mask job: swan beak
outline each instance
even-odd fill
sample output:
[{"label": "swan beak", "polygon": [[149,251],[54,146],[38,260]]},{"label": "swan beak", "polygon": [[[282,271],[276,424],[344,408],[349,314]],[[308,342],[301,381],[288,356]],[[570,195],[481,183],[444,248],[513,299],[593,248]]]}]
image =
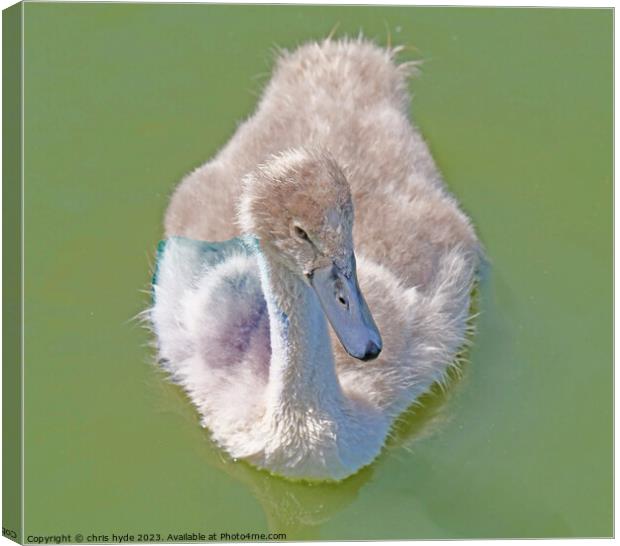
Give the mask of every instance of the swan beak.
[{"label": "swan beak", "polygon": [[310,283],[316,294],[323,310],[345,350],[353,357],[364,361],[371,360],[377,357],[382,349],[382,343],[381,336],[359,287],[356,274],[355,257],[351,256],[346,272],[334,264],[315,270],[310,277]]}]

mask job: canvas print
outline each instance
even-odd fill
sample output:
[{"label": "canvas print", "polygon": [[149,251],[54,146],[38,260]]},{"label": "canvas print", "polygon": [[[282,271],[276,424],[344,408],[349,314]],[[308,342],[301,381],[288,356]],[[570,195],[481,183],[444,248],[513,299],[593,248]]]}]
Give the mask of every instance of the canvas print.
[{"label": "canvas print", "polygon": [[609,9],[564,9],[23,2],[3,11],[4,176],[3,536],[23,544],[141,543],[339,540],[607,537],[612,536],[612,206],[613,12]]}]

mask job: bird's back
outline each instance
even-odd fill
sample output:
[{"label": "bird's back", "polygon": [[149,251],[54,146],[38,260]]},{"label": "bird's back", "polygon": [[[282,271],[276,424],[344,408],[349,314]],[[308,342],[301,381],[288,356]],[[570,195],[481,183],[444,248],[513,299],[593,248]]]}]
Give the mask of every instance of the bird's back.
[{"label": "bird's back", "polygon": [[279,147],[313,145],[327,149],[344,168],[351,187],[355,210],[354,238],[357,252],[390,269],[405,286],[417,286],[423,290],[432,282],[442,256],[458,245],[477,253],[478,242],[471,224],[447,189],[424,140],[409,118],[409,78],[416,63],[398,63],[395,58],[398,49],[384,49],[364,40],[343,40],[309,44],[280,59],[260,107],[257,122],[261,114],[276,123],[273,132]]},{"label": "bird's back", "polygon": [[394,271],[405,285],[425,286],[432,279],[434,267],[442,253],[457,244],[477,245],[472,227],[446,189],[425,142],[409,120],[408,78],[412,67],[411,63],[398,64],[395,60],[395,50],[381,48],[363,39],[309,43],[290,53],[281,54],[255,114],[242,124],[228,143],[215,158],[188,176],[177,189],[167,213],[166,230],[168,235],[178,234],[205,240],[222,240],[240,234],[235,222],[235,206],[244,176],[272,155],[287,149],[312,146],[327,149],[344,168],[351,186],[355,210],[354,236],[357,250]]}]

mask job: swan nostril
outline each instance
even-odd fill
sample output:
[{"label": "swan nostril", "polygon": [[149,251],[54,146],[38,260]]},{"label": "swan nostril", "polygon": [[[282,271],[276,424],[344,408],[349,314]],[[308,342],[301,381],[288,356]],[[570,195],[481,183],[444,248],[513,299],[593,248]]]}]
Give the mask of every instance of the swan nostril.
[{"label": "swan nostril", "polygon": [[378,345],[372,341],[368,341],[364,355],[360,360],[366,361],[374,359],[381,353],[382,347]]},{"label": "swan nostril", "polygon": [[338,299],[339,302],[343,305],[347,305],[347,301],[346,300],[343,296],[339,296]]}]

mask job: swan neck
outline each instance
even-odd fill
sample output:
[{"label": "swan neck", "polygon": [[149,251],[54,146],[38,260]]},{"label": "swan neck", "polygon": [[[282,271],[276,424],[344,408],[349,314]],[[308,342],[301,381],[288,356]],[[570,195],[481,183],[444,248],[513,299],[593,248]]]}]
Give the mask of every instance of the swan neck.
[{"label": "swan neck", "polygon": [[262,282],[269,312],[271,344],[272,349],[267,396],[267,405],[272,411],[303,413],[314,411],[323,411],[331,407],[340,407],[343,396],[337,377],[327,322],[318,300],[311,287],[282,264],[262,253],[259,261]]}]

